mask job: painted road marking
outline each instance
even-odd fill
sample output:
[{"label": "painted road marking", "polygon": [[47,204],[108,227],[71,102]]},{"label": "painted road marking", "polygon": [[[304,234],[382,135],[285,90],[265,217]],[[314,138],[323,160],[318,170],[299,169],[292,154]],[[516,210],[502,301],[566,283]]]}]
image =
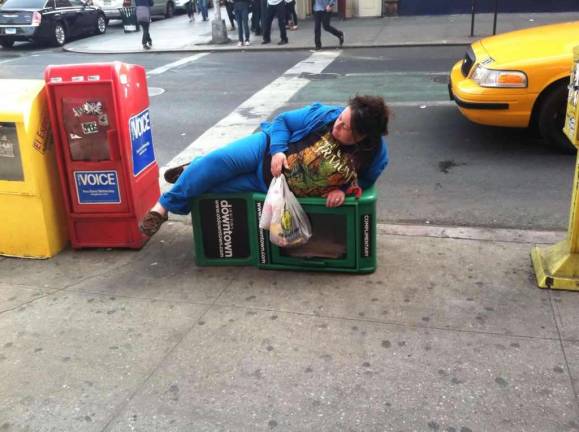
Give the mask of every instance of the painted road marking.
[{"label": "painted road marking", "polygon": [[160,67],[154,69],[148,72],[147,73],[147,77],[152,76],[159,75],[166,72],[171,69],[190,63],[199,59],[209,54],[210,53],[200,53],[184,58]]},{"label": "painted road marking", "polygon": [[[340,55],[340,51],[320,51],[313,54],[289,69],[282,75],[253,95],[203,134],[169,162],[162,170],[191,161],[194,157],[205,154],[228,143],[252,133],[258,128],[261,122],[268,118],[276,111],[285,106],[291,98],[311,81],[301,76],[303,74],[319,74],[327,67]],[[168,187],[161,177],[161,189]]]},{"label": "painted road marking", "polygon": [[353,94],[373,94],[383,96],[388,103],[416,103],[420,101],[448,101],[448,74],[439,72],[404,72],[349,73],[345,74],[327,73],[306,77],[310,79],[310,85],[292,98],[291,103],[302,103],[313,100],[325,101],[330,100],[346,100]]},{"label": "painted road marking", "polygon": [[377,233],[381,236],[388,236],[392,235],[416,237],[428,237],[484,241],[518,243],[543,244],[553,244],[564,239],[567,233],[566,231],[531,230],[496,228],[470,227],[442,226],[420,225],[389,224],[377,223]]}]

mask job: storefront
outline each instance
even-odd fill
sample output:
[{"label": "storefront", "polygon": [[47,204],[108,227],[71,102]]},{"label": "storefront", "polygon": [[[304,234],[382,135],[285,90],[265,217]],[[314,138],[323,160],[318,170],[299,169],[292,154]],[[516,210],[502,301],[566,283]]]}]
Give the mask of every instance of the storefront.
[{"label": "storefront", "polygon": [[[348,18],[357,17],[378,17],[382,16],[382,0],[336,0],[338,15]],[[296,0],[296,10],[300,18],[304,18],[312,15],[312,0]]]},{"label": "storefront", "polygon": [[[476,10],[480,13],[488,13],[493,12],[496,4],[499,12],[504,13],[548,12],[579,11],[579,4],[577,0],[559,0],[555,1],[539,0],[519,0],[515,1],[499,0],[476,0]],[[435,1],[413,0],[397,0],[398,15],[426,15],[449,14],[463,14],[471,12],[472,4],[472,0],[439,0]]]}]

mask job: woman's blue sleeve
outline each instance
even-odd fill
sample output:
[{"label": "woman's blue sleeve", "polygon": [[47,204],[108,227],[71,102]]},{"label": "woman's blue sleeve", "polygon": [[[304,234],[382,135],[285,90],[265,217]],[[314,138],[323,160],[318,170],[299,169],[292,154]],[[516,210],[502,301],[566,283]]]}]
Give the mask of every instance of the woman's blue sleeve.
[{"label": "woman's blue sleeve", "polygon": [[271,123],[270,134],[271,141],[270,150],[270,154],[274,155],[275,153],[288,151],[288,143],[293,132],[304,129],[307,126],[312,114],[317,111],[321,104],[316,103],[300,109],[285,112],[275,117]]},{"label": "woman's blue sleeve", "polygon": [[381,147],[375,158],[367,169],[359,173],[358,180],[359,185],[362,189],[366,189],[372,186],[389,163],[388,154],[387,144],[383,137],[381,140]]}]

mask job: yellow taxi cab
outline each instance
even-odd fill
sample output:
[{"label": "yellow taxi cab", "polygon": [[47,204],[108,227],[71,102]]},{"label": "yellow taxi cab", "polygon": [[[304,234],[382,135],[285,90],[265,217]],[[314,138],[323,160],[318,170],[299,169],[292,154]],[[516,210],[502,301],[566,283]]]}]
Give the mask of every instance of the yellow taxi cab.
[{"label": "yellow taxi cab", "polygon": [[464,59],[456,63],[451,70],[449,86],[450,97],[456,102],[460,111],[470,120],[479,124],[510,127],[525,127],[536,126],[544,139],[551,145],[560,150],[573,151],[573,147],[562,132],[566,108],[565,104],[573,60],[573,47],[579,45],[579,21],[537,27],[502,34],[485,38],[475,42],[467,49]]}]

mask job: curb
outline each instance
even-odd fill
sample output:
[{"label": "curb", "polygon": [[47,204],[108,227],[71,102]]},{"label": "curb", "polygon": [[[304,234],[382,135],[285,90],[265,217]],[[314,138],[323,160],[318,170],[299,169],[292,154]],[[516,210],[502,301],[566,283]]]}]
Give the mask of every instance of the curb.
[{"label": "curb", "polygon": [[[63,46],[63,51],[87,54],[144,54],[183,53],[194,53],[205,52],[209,53],[230,52],[262,52],[285,51],[298,51],[309,50],[314,51],[313,46],[302,45],[289,47],[285,46],[282,48],[256,46],[252,48],[241,48],[234,46],[229,46],[222,48],[215,47],[209,48],[194,48],[172,49],[156,49],[145,51],[141,49],[112,51],[102,50],[94,50],[70,47]],[[416,42],[364,45],[349,45],[340,49],[344,50],[350,50],[376,48],[422,47],[424,46],[431,47],[462,46],[470,45],[475,38],[471,40],[447,41],[425,42]],[[339,49],[339,47],[323,49],[322,51],[327,50]]]}]

